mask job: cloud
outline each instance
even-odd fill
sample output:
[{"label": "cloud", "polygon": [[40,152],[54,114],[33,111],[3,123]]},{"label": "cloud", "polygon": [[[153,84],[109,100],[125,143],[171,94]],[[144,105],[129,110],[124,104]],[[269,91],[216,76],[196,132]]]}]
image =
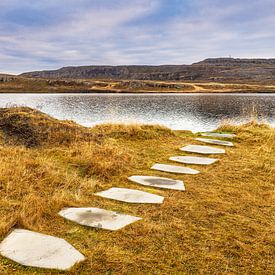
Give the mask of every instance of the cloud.
[{"label": "cloud", "polygon": [[136,0],[129,1],[123,0],[46,0],[39,1],[31,0],[0,0],[0,71],[19,73],[25,71],[40,69],[50,69],[70,65],[109,64],[176,64],[191,63],[207,57],[214,57],[231,55],[237,57],[271,57],[275,55],[275,35],[274,31],[275,19],[275,2],[271,0],[264,0],[260,2],[255,0],[232,1],[220,0]]}]

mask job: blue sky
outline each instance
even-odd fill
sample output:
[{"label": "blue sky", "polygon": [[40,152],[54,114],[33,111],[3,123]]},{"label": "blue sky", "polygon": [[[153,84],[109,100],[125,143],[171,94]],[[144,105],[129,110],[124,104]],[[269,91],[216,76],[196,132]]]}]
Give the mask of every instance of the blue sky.
[{"label": "blue sky", "polygon": [[114,65],[137,64],[189,64],[210,57],[222,57],[226,56],[239,57],[275,57],[275,0],[143,0],[0,0],[0,72],[18,73],[32,70],[51,69],[72,65],[98,65],[107,64]]}]

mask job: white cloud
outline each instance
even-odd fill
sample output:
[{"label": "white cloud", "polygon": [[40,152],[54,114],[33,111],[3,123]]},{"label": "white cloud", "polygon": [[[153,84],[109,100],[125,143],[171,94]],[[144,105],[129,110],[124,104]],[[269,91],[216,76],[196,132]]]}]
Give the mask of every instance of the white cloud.
[{"label": "white cloud", "polygon": [[[0,30],[0,70],[18,72],[40,69],[46,69],[59,67],[67,65],[110,64],[176,64],[191,63],[207,57],[227,56],[230,54],[237,57],[271,57],[275,55],[275,36],[274,32],[275,18],[274,14],[275,4],[270,0],[264,0],[260,2],[254,0],[250,1],[200,0],[187,1],[192,7],[174,16],[166,16],[164,9],[158,16],[163,0],[136,0],[130,1],[122,0],[114,1],[102,0],[102,2],[95,1],[79,0],[77,8],[68,11],[59,18],[55,24],[32,26],[20,26],[12,32]],[[74,0],[44,1],[25,0],[30,5],[36,3],[37,7],[50,9],[60,8],[61,3],[69,6],[75,4]],[[11,6],[19,0],[11,0],[9,6]],[[266,13],[264,7],[269,10]],[[111,5],[106,5],[107,1]]]}]

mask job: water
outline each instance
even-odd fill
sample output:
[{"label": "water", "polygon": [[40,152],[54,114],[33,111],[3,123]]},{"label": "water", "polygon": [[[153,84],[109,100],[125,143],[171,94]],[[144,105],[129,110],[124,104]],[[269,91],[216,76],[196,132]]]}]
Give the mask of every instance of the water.
[{"label": "water", "polygon": [[56,118],[73,120],[82,125],[89,126],[102,123],[109,122],[160,124],[176,130],[207,131],[215,129],[219,125],[222,120],[229,119],[241,123],[250,119],[252,110],[256,110],[260,119],[269,123],[275,126],[275,94],[0,94],[0,107],[5,107],[14,105],[25,106],[36,108]]}]

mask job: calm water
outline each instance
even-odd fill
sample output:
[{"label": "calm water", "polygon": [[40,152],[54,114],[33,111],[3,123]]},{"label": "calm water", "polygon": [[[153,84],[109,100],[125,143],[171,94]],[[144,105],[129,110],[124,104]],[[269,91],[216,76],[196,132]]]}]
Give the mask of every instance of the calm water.
[{"label": "calm water", "polygon": [[251,115],[251,110],[255,110],[259,113],[259,118],[275,126],[275,94],[221,94],[217,95],[209,94],[134,94],[27,94],[0,94],[0,107],[5,107],[15,105],[34,107],[56,118],[73,120],[82,125],[89,126],[106,122],[116,122],[131,123],[133,122],[165,125],[173,129],[183,129],[195,131],[201,131],[212,130],[216,128],[223,119],[231,119],[239,123],[248,120]]}]

